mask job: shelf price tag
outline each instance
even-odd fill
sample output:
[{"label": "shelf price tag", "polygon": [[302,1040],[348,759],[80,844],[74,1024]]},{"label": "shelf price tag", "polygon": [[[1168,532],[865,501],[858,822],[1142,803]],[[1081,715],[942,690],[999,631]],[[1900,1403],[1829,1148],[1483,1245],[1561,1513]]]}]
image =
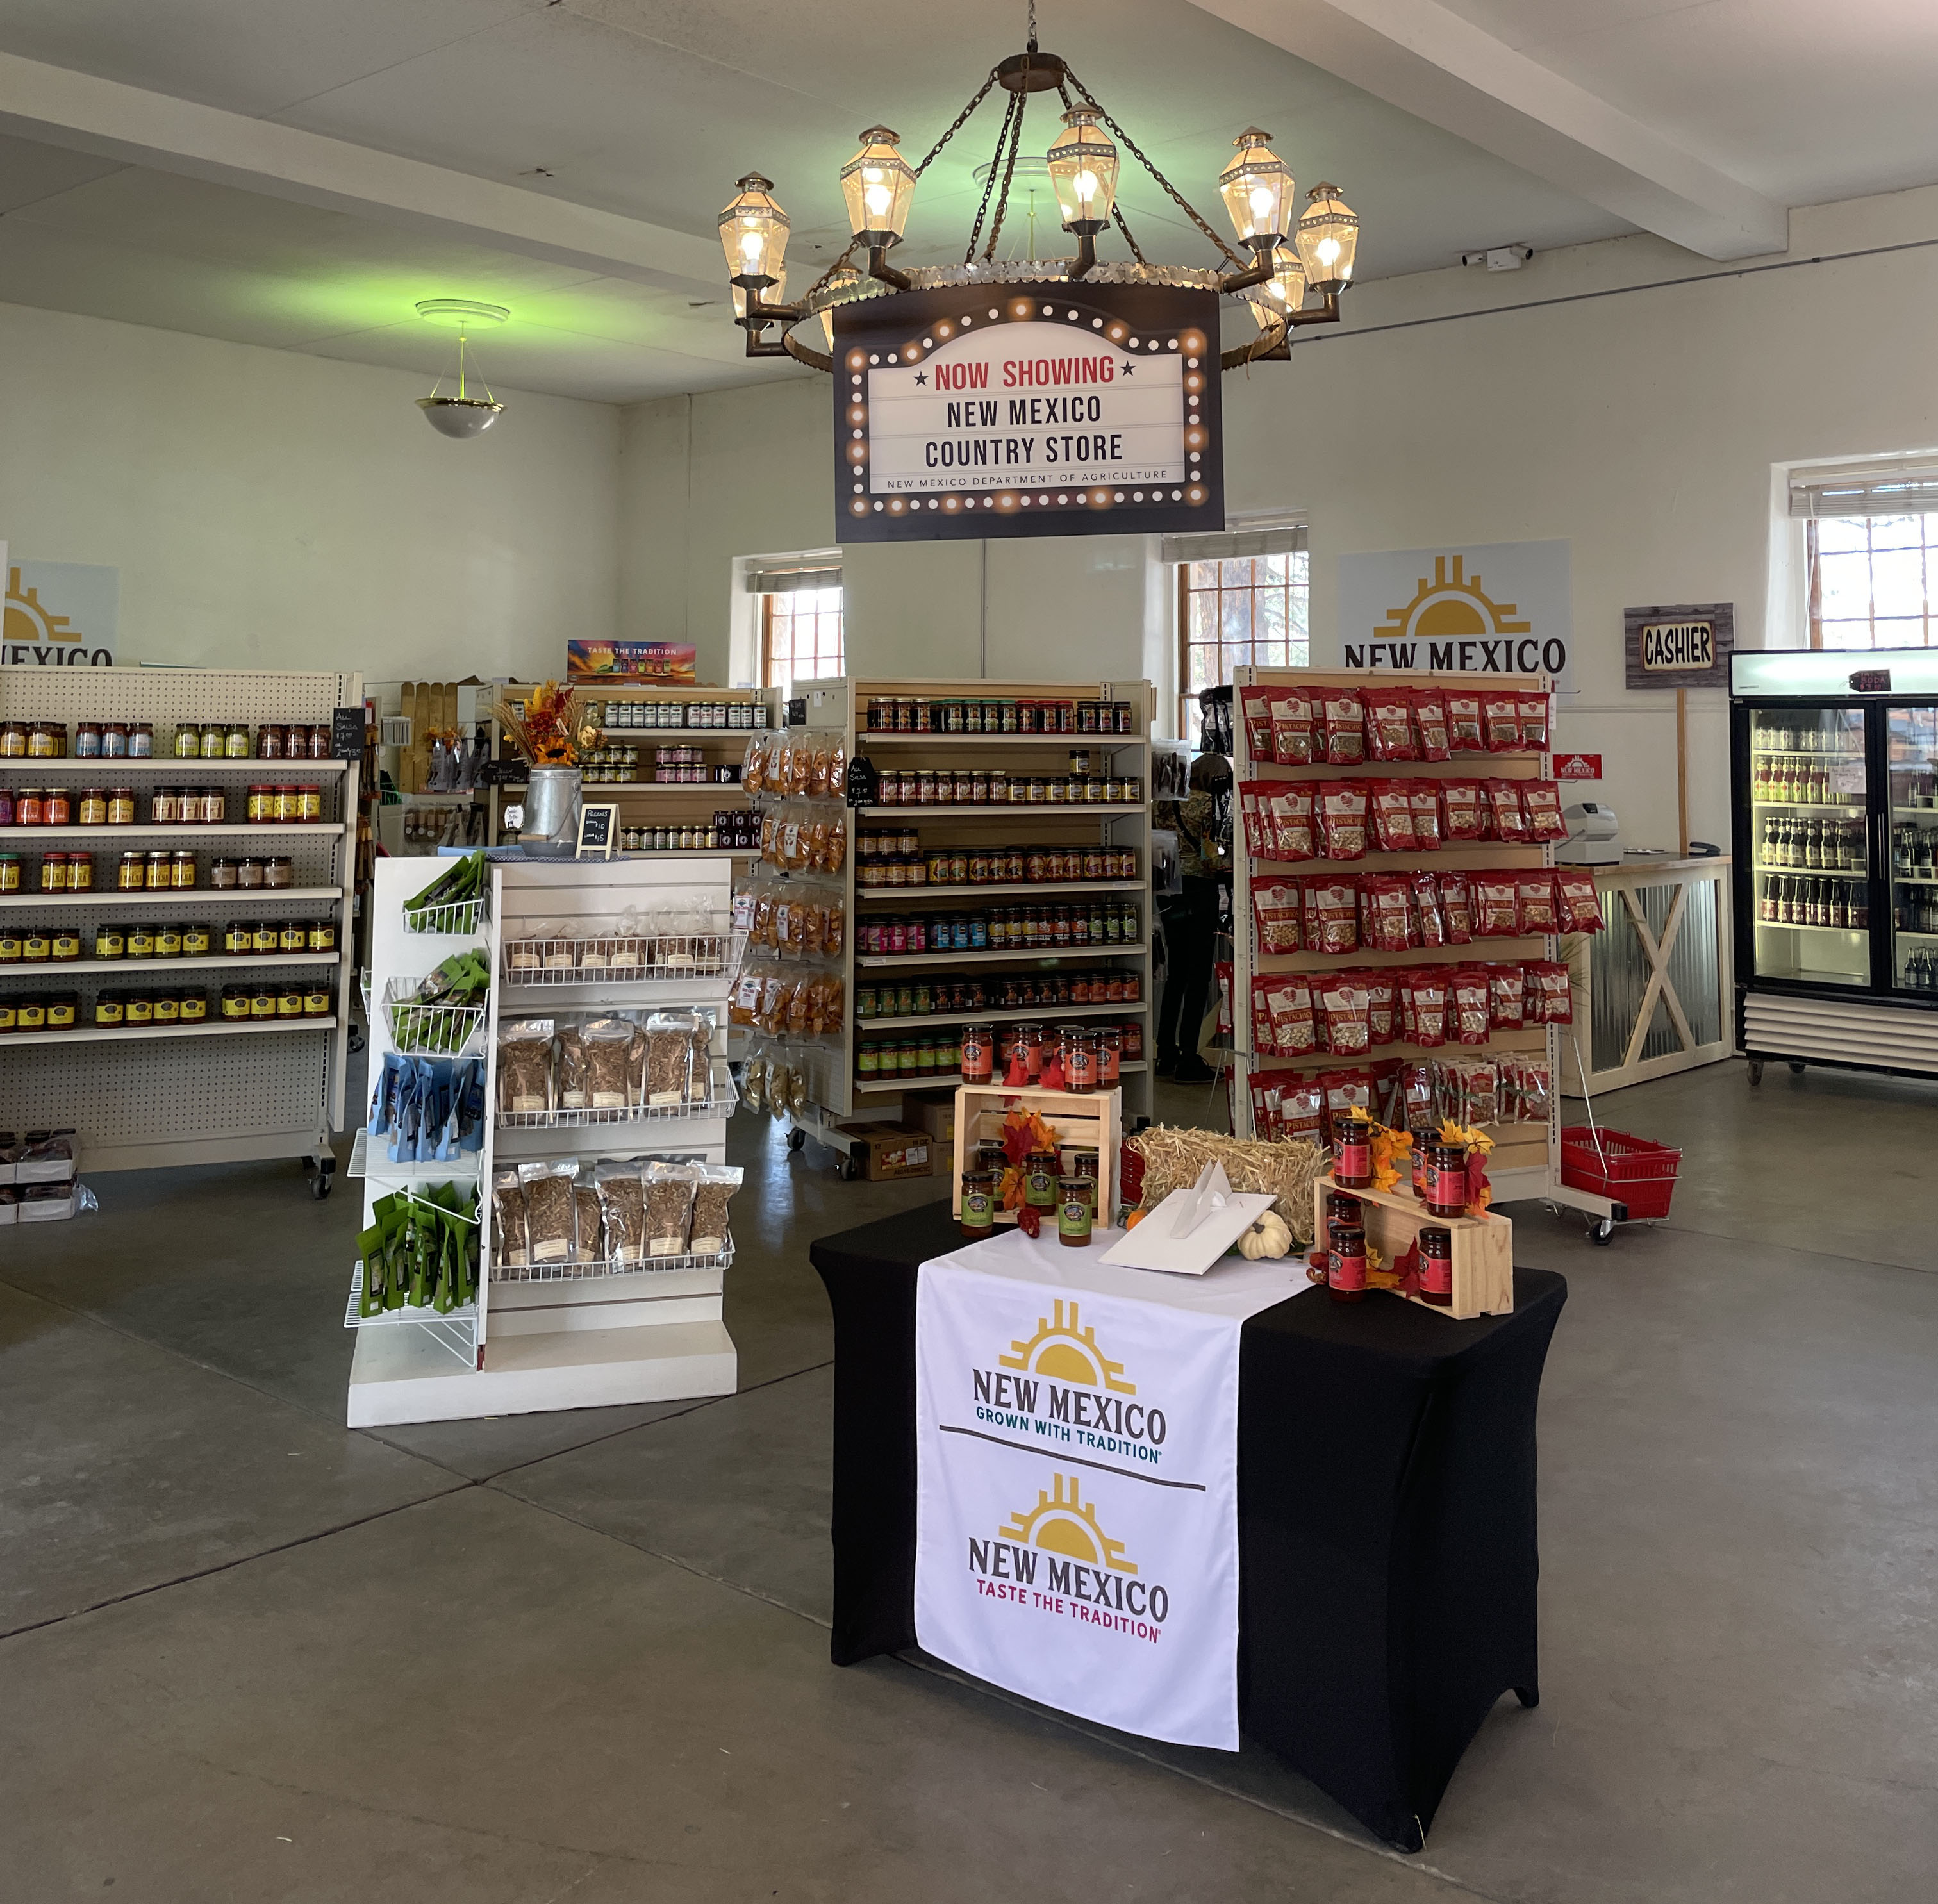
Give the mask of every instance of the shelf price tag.
[{"label": "shelf price tag", "polygon": [[575,853],[576,859],[610,859],[613,852],[617,833],[616,819],[618,809],[616,803],[588,803],[582,806]]}]

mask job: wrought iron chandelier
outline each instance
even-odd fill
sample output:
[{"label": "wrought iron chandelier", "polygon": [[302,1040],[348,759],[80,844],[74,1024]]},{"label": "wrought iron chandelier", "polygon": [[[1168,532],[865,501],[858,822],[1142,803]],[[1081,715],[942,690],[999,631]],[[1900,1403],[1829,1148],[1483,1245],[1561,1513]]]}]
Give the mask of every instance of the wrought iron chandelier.
[{"label": "wrought iron chandelier", "polygon": [[[912,166],[900,152],[901,135],[879,124],[861,133],[861,147],[839,175],[852,235],[842,254],[794,303],[785,299],[789,220],[767,178],[749,172],[718,219],[737,323],[745,329],[749,357],[789,356],[816,370],[831,371],[834,308],[847,302],[915,289],[1074,281],[1162,284],[1214,290],[1246,299],[1259,327],[1254,341],[1222,354],[1222,368],[1288,358],[1294,328],[1338,321],[1340,294],[1351,284],[1359,223],[1330,183],[1316,186],[1295,222],[1295,179],[1260,131],[1250,127],[1235,140],[1235,155],[1218,178],[1219,191],[1247,258],[1226,241],[1169,181],[1062,59],[1038,48],[1034,0],[1030,0],[1027,50],[1002,59],[922,159]],[[961,265],[898,269],[889,254],[904,238],[918,179],[998,87],[1009,99]],[[1044,161],[1065,230],[1077,240],[1074,257],[1025,262],[995,257],[1019,159],[1028,96],[1053,90],[1062,101],[1062,127]],[[1116,203],[1121,147],[1134,158],[1223,256],[1226,266],[1208,269],[1153,263],[1147,258]],[[1132,255],[1127,262],[1100,261],[1096,240],[1113,225]]]}]

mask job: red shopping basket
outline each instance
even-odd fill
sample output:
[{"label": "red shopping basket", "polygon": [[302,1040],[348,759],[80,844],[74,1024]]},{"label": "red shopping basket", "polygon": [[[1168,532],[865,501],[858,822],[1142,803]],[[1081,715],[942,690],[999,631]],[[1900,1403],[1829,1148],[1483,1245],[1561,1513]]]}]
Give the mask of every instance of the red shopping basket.
[{"label": "red shopping basket", "polygon": [[1563,1128],[1561,1135],[1561,1177],[1563,1184],[1604,1195],[1626,1206],[1630,1219],[1659,1219],[1668,1215],[1681,1155],[1681,1150],[1620,1131],[1583,1125]]}]

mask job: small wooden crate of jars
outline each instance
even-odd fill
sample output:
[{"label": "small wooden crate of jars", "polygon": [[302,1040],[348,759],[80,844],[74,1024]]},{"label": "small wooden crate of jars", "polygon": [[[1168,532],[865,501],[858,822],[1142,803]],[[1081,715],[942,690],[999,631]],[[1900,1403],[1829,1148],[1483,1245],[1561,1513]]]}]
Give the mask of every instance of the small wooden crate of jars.
[{"label": "small wooden crate of jars", "polygon": [[[1122,1090],[1075,1092],[992,1084],[958,1086],[956,1093],[951,1213],[960,1219],[964,1172],[977,1168],[980,1150],[1002,1146],[1005,1119],[1013,1110],[1035,1113],[1055,1131],[1060,1158],[1074,1151],[1095,1152],[1097,1160],[1098,1197],[1095,1219],[1099,1226],[1108,1225],[1116,1206],[1122,1118]],[[1016,1212],[998,1209],[998,1224],[1014,1224]]]},{"label": "small wooden crate of jars", "polygon": [[1367,1244],[1378,1251],[1389,1269],[1415,1244],[1420,1230],[1431,1226],[1448,1231],[1451,1241],[1452,1294],[1450,1304],[1437,1304],[1396,1288],[1387,1292],[1450,1319],[1466,1319],[1514,1312],[1511,1220],[1490,1212],[1478,1216],[1438,1216],[1410,1190],[1397,1186],[1391,1191],[1340,1186],[1329,1172],[1317,1179],[1314,1186],[1314,1236],[1321,1247],[1327,1234],[1327,1198],[1334,1195],[1356,1199],[1361,1205]]}]

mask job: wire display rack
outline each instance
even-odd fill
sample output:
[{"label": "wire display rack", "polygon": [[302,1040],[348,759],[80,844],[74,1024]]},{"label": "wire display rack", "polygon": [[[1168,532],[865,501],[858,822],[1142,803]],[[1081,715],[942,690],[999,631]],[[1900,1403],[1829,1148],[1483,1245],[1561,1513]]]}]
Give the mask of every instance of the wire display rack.
[{"label": "wire display rack", "polygon": [[732,1265],[736,1248],[730,1236],[725,1248],[718,1253],[572,1262],[524,1266],[494,1265],[490,1274],[494,1282],[563,1282],[608,1277],[727,1269]]},{"label": "wire display rack", "polygon": [[575,1107],[536,1111],[500,1111],[496,1114],[496,1124],[502,1129],[578,1129],[594,1125],[609,1128],[635,1124],[656,1124],[664,1121],[730,1116],[739,1103],[738,1092],[724,1067],[717,1067],[710,1097],[664,1106],[633,1105],[618,1107]]},{"label": "wire display rack", "polygon": [[404,931],[412,934],[469,936],[476,934],[487,916],[487,900],[482,896],[471,900],[416,907],[406,905],[402,910]]},{"label": "wire display rack", "polygon": [[360,1260],[354,1264],[344,1326],[351,1330],[408,1326],[422,1329],[439,1345],[469,1366],[475,1356],[478,1309],[475,1301],[441,1313],[428,1306],[409,1306],[366,1316],[359,1313],[363,1290],[363,1265]]},{"label": "wire display rack", "polygon": [[466,1056],[481,1041],[487,1007],[419,1003],[418,995],[423,981],[394,977],[387,983],[383,1004],[384,1016],[394,1049],[400,1054],[415,1056]]},{"label": "wire display rack", "polygon": [[506,983],[520,988],[615,982],[629,984],[660,981],[681,982],[725,976],[735,970],[746,946],[745,931],[724,931],[646,935],[621,934],[591,938],[547,938],[508,940],[504,948]]}]

